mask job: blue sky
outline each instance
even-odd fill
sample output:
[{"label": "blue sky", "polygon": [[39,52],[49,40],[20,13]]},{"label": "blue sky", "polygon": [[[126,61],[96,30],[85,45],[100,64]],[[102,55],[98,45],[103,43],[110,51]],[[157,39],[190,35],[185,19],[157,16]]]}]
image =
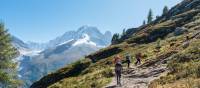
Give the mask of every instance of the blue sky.
[{"label": "blue sky", "polygon": [[95,26],[99,28],[104,33],[107,29],[113,33],[122,31],[122,29],[127,28],[136,27],[142,24],[142,22],[146,17],[149,9],[152,8],[154,16],[162,14],[162,10],[165,5],[172,7],[183,0],[0,0],[1,5],[0,6],[0,18],[5,24],[11,34],[23,40],[24,41],[45,42],[63,34],[65,32],[71,30],[76,30],[80,27],[84,25]]}]

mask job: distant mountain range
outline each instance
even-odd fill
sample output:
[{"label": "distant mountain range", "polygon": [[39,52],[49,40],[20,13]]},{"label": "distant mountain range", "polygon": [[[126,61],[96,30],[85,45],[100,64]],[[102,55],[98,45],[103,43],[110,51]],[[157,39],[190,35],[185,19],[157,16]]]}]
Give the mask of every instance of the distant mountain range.
[{"label": "distant mountain range", "polygon": [[37,50],[40,50],[54,47],[58,45],[66,42],[72,39],[77,40],[83,37],[84,33],[85,34],[89,35],[91,41],[94,42],[96,42],[94,43],[98,46],[106,46],[110,44],[111,38],[112,35],[110,31],[106,31],[104,34],[99,31],[98,28],[89,26],[84,26],[80,27],[77,31],[69,31],[65,33],[61,36],[55,38],[55,39],[48,41],[50,42],[44,43],[40,43],[42,44],[32,42],[28,42],[27,44],[29,48]]},{"label": "distant mountain range", "polygon": [[109,45],[110,45],[112,36],[111,32],[107,31],[105,33],[101,33],[96,27],[85,26],[81,26],[77,31],[70,31],[65,33],[61,36],[49,41],[50,42],[40,44],[38,43],[31,42],[25,43],[19,39],[13,36],[12,38],[12,42],[15,47],[19,50],[20,54],[20,55],[16,60],[20,63],[18,68],[19,72],[19,77],[26,83],[23,87],[29,87],[32,83],[33,82],[38,80],[43,76],[48,74],[46,73],[52,72],[66,65],[78,60],[86,55],[87,55],[100,49]]}]

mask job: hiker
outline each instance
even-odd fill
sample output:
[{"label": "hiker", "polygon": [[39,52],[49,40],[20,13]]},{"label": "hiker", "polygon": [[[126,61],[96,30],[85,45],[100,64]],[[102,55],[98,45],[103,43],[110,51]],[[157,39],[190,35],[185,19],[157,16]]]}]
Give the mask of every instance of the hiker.
[{"label": "hiker", "polygon": [[135,55],[136,59],[136,61],[135,65],[138,65],[139,64],[140,66],[141,62],[142,55],[143,54],[139,53]]},{"label": "hiker", "polygon": [[183,43],[183,48],[187,48],[188,47],[190,43],[190,39],[189,36],[186,36],[186,39]]},{"label": "hiker", "polygon": [[121,87],[121,81],[120,83],[121,75],[123,69],[121,61],[121,57],[118,55],[114,57],[115,71],[115,72],[117,79],[117,85],[120,85]]},{"label": "hiker", "polygon": [[128,53],[126,53],[125,59],[126,57],[127,68],[130,68],[131,58],[130,54]]}]

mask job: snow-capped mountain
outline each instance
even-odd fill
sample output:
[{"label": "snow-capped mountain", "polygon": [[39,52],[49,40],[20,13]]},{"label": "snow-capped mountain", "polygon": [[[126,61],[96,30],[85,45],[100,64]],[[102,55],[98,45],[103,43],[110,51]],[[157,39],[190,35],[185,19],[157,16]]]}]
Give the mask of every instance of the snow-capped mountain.
[{"label": "snow-capped mountain", "polygon": [[97,44],[91,41],[89,36],[87,34],[83,34],[82,38],[81,36],[80,39],[79,39],[72,45],[75,46],[83,44],[87,44],[93,46],[97,46]]},{"label": "snow-capped mountain", "polygon": [[77,40],[83,37],[84,34],[85,36],[85,34],[89,36],[90,37],[90,41],[94,42],[97,46],[108,46],[110,43],[112,36],[111,32],[108,31],[104,34],[99,31],[98,28],[89,26],[84,26],[80,27],[77,31],[71,31],[67,32],[61,36],[57,37],[57,38],[50,41],[49,41],[47,46],[49,47],[53,47],[54,46],[62,43],[72,39]]},{"label": "snow-capped mountain", "polygon": [[[38,54],[40,51],[33,50],[29,48],[28,44],[24,43],[23,41],[18,38],[14,36],[11,37],[12,44],[18,51],[19,52],[18,57],[13,60],[18,63],[17,69],[18,71],[18,75],[19,79],[23,80],[25,82],[23,83],[28,83],[29,85],[33,82],[31,82],[28,80],[24,80],[24,78],[22,74],[21,75],[21,71],[27,68],[28,67],[30,66],[27,64],[30,64],[26,62],[29,61],[30,61],[31,57],[37,55],[38,55]],[[26,88],[29,86],[25,86],[22,88]]]},{"label": "snow-capped mountain", "polygon": [[47,43],[38,43],[29,41],[26,43],[29,48],[33,50],[40,50],[40,51],[45,49],[47,47]]},{"label": "snow-capped mountain", "polygon": [[19,69],[19,75],[24,82],[26,83],[24,87],[28,87],[32,82],[37,81],[41,77],[45,75],[50,72],[52,72],[66,65],[78,60],[83,57],[104,47],[108,46],[111,42],[112,34],[108,31],[104,33],[101,33],[96,27],[85,26],[81,27],[76,31],[70,31],[63,34],[63,35],[56,38],[48,42],[43,44],[31,42],[25,43],[19,39],[15,37],[13,39],[13,45],[20,51],[20,55],[18,58],[19,64],[20,62]]},{"label": "snow-capped mountain", "polygon": [[29,49],[28,45],[21,40],[14,36],[11,37],[12,43],[12,45],[19,50],[28,50]]},{"label": "snow-capped mountain", "polygon": [[45,49],[54,47],[58,45],[66,42],[73,39],[76,40],[77,40],[83,37],[85,34],[89,36],[90,37],[90,41],[95,43],[98,46],[104,46],[104,47],[109,45],[112,37],[112,35],[110,31],[106,31],[105,33],[101,33],[98,29],[98,28],[90,26],[85,25],[85,26],[80,27],[77,31],[69,31],[65,33],[61,36],[57,37],[56,38],[49,41],[50,42],[42,43],[28,42],[26,43],[27,45],[30,49],[39,50],[45,50]]},{"label": "snow-capped mountain", "polygon": [[42,50],[38,50],[32,49],[30,48],[27,43],[25,43],[21,40],[18,38],[14,36],[11,37],[12,43],[12,44],[16,49],[17,47],[18,52],[19,50],[20,55],[24,55],[33,56],[40,52]]}]

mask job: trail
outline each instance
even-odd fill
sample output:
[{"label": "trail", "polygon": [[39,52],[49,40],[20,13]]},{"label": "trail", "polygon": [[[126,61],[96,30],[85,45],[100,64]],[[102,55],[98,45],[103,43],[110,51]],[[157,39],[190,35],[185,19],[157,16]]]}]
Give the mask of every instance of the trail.
[{"label": "trail", "polygon": [[125,69],[125,71],[123,71],[121,82],[122,85],[121,86],[117,85],[116,84],[116,78],[113,78],[113,81],[107,86],[104,88],[148,88],[149,83],[153,80],[156,79],[157,79],[161,76],[166,72],[166,66],[162,65],[156,65],[158,66],[153,66],[145,68],[138,68],[136,67],[128,69]]},{"label": "trail", "polygon": [[136,67],[137,66],[132,66],[130,67],[134,67],[129,69],[124,69],[124,71],[122,73],[121,84],[123,85],[119,86],[115,84],[117,83],[115,78],[113,78],[112,82],[105,87],[106,88],[148,88],[148,86],[150,83],[152,81],[159,78],[163,75],[167,75],[166,74],[168,71],[166,64],[166,62],[173,58],[170,58],[172,55],[177,53],[178,52],[173,50],[171,51],[167,51],[169,52],[160,55],[155,58],[157,59],[153,59],[141,65]]}]

